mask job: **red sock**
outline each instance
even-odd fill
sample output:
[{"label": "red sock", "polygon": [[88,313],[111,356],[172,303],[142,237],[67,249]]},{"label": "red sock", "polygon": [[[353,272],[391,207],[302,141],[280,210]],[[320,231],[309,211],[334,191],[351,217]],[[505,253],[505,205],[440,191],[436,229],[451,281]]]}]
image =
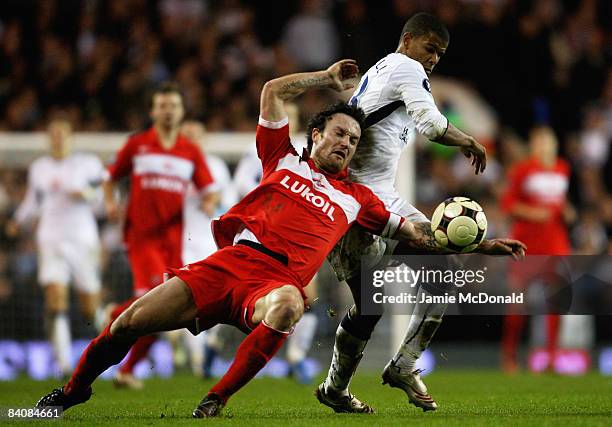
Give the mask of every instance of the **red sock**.
[{"label": "red sock", "polygon": [[549,355],[550,361],[550,367],[554,369],[554,360],[558,344],[558,340],[560,320],[560,316],[555,314],[550,314],[546,316],[546,330],[547,350]]},{"label": "red sock", "polygon": [[238,348],[235,359],[227,372],[220,380],[210,391],[218,396],[225,402],[235,393],[255,376],[278,351],[290,333],[282,332],[271,328],[262,321],[243,341]]},{"label": "red sock", "polygon": [[526,316],[519,315],[513,314],[515,315],[508,315],[504,316],[502,342],[502,352],[505,360],[516,362],[518,346],[521,336],[522,330],[526,320]]},{"label": "red sock", "polygon": [[77,366],[70,379],[64,388],[65,393],[79,392],[88,389],[97,377],[104,372],[107,368],[120,362],[125,357],[135,340],[120,340],[114,339],[110,332],[111,322],[102,332],[99,336],[92,340],[81,356]]},{"label": "red sock", "polygon": [[132,347],[131,351],[125,363],[120,367],[119,372],[126,374],[131,374],[136,364],[142,360],[146,357],[151,347],[158,338],[157,334],[152,334],[154,335],[149,335],[138,338],[138,339]]}]

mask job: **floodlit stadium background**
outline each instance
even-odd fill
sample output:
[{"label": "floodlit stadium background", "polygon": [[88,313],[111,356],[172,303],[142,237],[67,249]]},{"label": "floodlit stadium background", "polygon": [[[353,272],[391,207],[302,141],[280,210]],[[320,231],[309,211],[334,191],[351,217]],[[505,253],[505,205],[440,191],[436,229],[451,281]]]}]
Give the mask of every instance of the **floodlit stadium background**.
[{"label": "floodlit stadium background", "polygon": [[[575,254],[611,254],[612,206],[612,164],[609,145],[612,135],[612,2],[604,0],[477,1],[268,1],[132,0],[84,1],[74,0],[4,0],[0,6],[0,377],[7,380],[24,370],[38,379],[51,374],[49,349],[44,343],[42,293],[36,281],[36,255],[33,233],[25,233],[16,241],[3,235],[4,225],[24,195],[27,164],[46,147],[42,132],[48,120],[59,115],[70,117],[78,133],[75,141],[109,160],[122,135],[146,127],[149,90],[165,79],[175,79],[183,87],[189,117],[204,121],[208,129],[211,151],[222,155],[233,169],[241,151],[252,138],[258,114],[259,92],[266,79],[291,72],[324,68],[341,57],[355,58],[363,72],[396,47],[401,27],[410,14],[424,10],[437,14],[450,29],[451,45],[430,79],[438,106],[451,121],[487,145],[490,158],[485,175],[474,177],[467,161],[455,151],[420,141],[414,153],[414,163],[404,163],[417,180],[400,183],[427,215],[448,195],[467,195],[481,202],[488,216],[490,237],[507,235],[508,222],[497,205],[506,170],[525,152],[527,130],[534,124],[550,124],[558,135],[562,156],[572,164],[570,197],[580,216],[570,230]],[[501,320],[497,317],[449,317],[439,331],[428,357],[442,366],[497,366]],[[600,316],[564,322],[562,344],[585,351],[568,356],[568,369],[584,367],[589,355],[591,369],[612,371],[610,318]],[[334,330],[349,304],[348,291],[337,284],[328,269],[324,268],[316,311],[320,321],[311,357],[325,368],[330,358]],[[130,295],[130,274],[117,227],[107,223],[101,212],[104,258],[105,301],[121,301]],[[392,351],[390,342],[391,320],[387,316],[379,326],[364,362],[365,368],[380,369]],[[333,99],[329,92],[308,93],[299,100],[302,122]],[[155,374],[170,375],[170,355],[162,342],[154,353]],[[88,338],[94,332],[73,309],[72,324],[75,338]],[[541,329],[535,319],[524,353],[542,343]],[[231,332],[228,339],[241,337]]]}]

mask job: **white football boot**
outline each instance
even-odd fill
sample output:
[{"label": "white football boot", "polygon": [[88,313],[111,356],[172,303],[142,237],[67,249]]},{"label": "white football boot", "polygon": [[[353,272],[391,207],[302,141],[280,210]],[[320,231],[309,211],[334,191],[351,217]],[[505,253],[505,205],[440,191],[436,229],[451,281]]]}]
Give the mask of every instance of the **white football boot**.
[{"label": "white football boot", "polygon": [[438,405],[427,392],[427,388],[421,379],[420,374],[422,370],[417,369],[411,372],[405,372],[391,360],[387,365],[382,373],[383,385],[387,384],[391,387],[400,388],[405,392],[410,402],[424,411],[436,410]]}]

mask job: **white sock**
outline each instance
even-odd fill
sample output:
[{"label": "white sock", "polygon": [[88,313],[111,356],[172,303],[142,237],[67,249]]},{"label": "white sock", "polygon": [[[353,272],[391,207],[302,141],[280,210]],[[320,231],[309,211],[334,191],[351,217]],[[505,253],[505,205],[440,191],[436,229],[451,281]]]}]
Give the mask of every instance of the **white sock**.
[{"label": "white sock", "polygon": [[52,316],[50,320],[51,320],[49,339],[52,345],[55,357],[59,367],[63,375],[67,375],[71,373],[72,369],[71,356],[71,336],[69,320],[67,313],[60,313]]},{"label": "white sock", "polygon": [[349,386],[352,378],[363,355],[363,351],[368,341],[360,339],[347,332],[340,324],[337,329],[332,359],[328,373],[324,385],[326,392],[333,391],[334,394],[347,396],[349,393]]},{"label": "white sock", "polygon": [[304,314],[298,323],[297,323],[293,332],[287,339],[287,360],[291,365],[298,363],[304,359],[311,346],[315,333],[318,321],[317,316],[313,313],[309,312]]},{"label": "white sock", "polygon": [[203,372],[204,353],[204,349],[206,338],[206,331],[194,336],[187,329],[183,329],[182,332],[184,342],[188,350],[192,373],[197,376],[202,376]]},{"label": "white sock", "polygon": [[[443,314],[448,304],[432,303],[428,304],[424,303],[417,303],[414,308],[405,337],[396,354],[392,360],[394,364],[407,373],[414,372],[416,361],[428,346],[430,342],[442,321]],[[417,297],[417,301],[421,301],[421,294],[432,294],[421,288]]]}]

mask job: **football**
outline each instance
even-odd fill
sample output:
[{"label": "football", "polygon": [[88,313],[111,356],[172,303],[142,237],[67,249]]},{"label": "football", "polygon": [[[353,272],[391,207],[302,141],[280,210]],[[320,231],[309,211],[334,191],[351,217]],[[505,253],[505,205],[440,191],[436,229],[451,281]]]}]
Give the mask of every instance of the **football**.
[{"label": "football", "polygon": [[453,197],[445,200],[436,208],[432,216],[431,223],[431,228],[437,242],[442,246],[458,253],[467,253],[473,251],[482,241],[485,237],[487,229],[487,220],[484,212],[481,206],[473,200],[467,197]]}]

